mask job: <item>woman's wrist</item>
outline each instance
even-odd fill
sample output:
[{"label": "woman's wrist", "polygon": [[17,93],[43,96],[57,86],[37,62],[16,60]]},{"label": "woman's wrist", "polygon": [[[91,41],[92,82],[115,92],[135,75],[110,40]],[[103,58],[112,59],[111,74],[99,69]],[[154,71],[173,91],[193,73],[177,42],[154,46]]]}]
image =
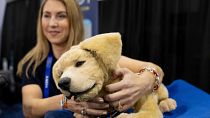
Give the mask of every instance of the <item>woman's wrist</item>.
[{"label": "woman's wrist", "polygon": [[63,94],[62,97],[60,101],[60,105],[62,109],[67,109],[68,108],[68,104],[67,100],[68,100]]},{"label": "woman's wrist", "polygon": [[152,91],[154,91],[158,89],[161,83],[160,79],[160,75],[154,68],[150,67],[145,67],[145,68],[138,70],[140,71],[136,74],[138,75],[142,75],[143,73],[147,73],[153,76],[149,77],[148,75],[145,77],[150,78],[152,78],[153,81],[151,82],[153,83],[152,86],[154,86],[150,88],[152,88]]}]

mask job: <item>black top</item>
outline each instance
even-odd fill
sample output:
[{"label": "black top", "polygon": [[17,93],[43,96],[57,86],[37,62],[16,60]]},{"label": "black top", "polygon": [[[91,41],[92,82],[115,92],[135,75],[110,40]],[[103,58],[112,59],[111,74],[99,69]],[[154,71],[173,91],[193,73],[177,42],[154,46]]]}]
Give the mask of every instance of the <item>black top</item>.
[{"label": "black top", "polygon": [[[46,58],[41,65],[37,67],[35,74],[35,78],[32,73],[33,69],[31,68],[29,68],[28,75],[29,75],[29,79],[27,78],[26,77],[26,70],[27,62],[24,66],[23,69],[23,73],[21,79],[22,77],[22,87],[26,85],[32,84],[36,84],[39,85],[42,91],[44,97],[44,88],[45,72],[46,64],[47,58]],[[54,82],[52,75],[52,74],[51,72],[51,76],[49,82],[50,83],[49,86],[49,97],[56,95],[61,94],[60,90],[58,90]],[[53,54],[53,60],[52,64],[51,71],[52,72],[52,68],[55,62],[56,62],[56,59]]]}]

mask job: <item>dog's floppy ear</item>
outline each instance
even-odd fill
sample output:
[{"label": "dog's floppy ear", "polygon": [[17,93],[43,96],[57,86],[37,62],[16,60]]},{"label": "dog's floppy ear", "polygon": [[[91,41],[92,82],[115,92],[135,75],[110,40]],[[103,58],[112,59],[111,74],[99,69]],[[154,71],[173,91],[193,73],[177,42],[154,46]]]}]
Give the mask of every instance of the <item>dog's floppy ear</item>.
[{"label": "dog's floppy ear", "polygon": [[103,33],[105,34],[100,34],[87,39],[86,39],[79,44],[80,48],[91,51],[95,52],[98,57],[100,57],[105,65],[112,69],[113,68],[115,68],[120,58],[121,54],[122,47],[121,36],[119,33]]}]

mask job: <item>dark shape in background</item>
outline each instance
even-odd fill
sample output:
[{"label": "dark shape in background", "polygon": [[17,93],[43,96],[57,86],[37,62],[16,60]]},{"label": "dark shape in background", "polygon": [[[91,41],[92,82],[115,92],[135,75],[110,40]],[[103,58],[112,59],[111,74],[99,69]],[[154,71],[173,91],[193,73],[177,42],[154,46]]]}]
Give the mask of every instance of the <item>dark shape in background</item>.
[{"label": "dark shape in background", "polygon": [[164,83],[168,84],[177,79],[183,79],[198,87],[207,92],[210,93],[210,49],[210,0],[106,0],[99,3],[99,33],[118,31],[122,34],[123,42],[123,54],[130,57],[146,61],[150,61],[155,63],[161,66],[165,72]]},{"label": "dark shape in background", "polygon": [[36,39],[36,25],[38,13],[40,2],[39,0],[15,0],[12,2],[7,3],[4,18],[2,33],[1,52],[1,57],[0,61],[3,62],[3,58],[7,59],[8,64],[8,68],[12,66],[14,70],[12,71],[14,77],[16,90],[14,93],[7,92],[4,88],[4,93],[0,99],[2,102],[2,98],[5,103],[9,104],[22,101],[21,100],[21,79],[16,76],[17,65],[21,58],[35,45]]}]

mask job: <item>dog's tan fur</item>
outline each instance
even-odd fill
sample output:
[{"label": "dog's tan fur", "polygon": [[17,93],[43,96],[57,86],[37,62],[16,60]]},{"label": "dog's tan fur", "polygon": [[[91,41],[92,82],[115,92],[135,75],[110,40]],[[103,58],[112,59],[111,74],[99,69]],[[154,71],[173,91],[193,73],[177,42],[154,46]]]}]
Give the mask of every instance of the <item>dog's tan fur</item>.
[{"label": "dog's tan fur", "polygon": [[[121,37],[119,33],[108,33],[104,34],[100,34],[90,38],[83,41],[78,45],[73,47],[68,51],[63,54],[53,66],[53,77],[56,84],[63,94],[67,96],[71,96],[73,92],[77,101],[87,101],[97,96],[104,96],[105,92],[103,87],[108,84],[113,83],[111,77],[112,71],[118,67],[117,64],[120,58],[122,45],[121,41]],[[134,107],[135,112],[130,114],[125,113],[121,113],[117,118],[123,118],[127,117],[132,118],[159,118],[163,117],[162,112],[170,111],[176,108],[176,102],[172,99],[168,98],[168,91],[162,83],[158,90],[152,93],[149,93],[141,98],[133,107]],[[71,79],[69,86],[69,90],[62,90],[58,85],[59,81],[66,77]],[[81,62],[83,62],[83,64],[79,66],[76,65]]]}]

